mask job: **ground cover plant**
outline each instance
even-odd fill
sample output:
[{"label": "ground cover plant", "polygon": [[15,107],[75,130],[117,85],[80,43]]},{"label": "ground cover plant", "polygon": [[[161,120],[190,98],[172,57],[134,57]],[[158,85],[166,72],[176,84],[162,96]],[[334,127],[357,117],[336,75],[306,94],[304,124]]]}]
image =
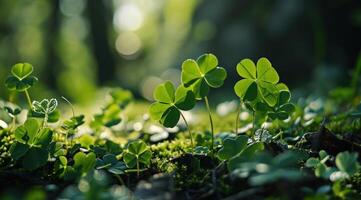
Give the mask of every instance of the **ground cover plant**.
[{"label": "ground cover plant", "polygon": [[[235,96],[239,98],[235,108],[225,116],[220,116],[211,106],[209,96],[210,90],[222,87],[228,75],[214,54],[206,53],[195,59],[187,59],[181,65],[180,85],[176,86],[172,81],[165,81],[154,89],[154,102],[140,103],[134,100],[130,92],[120,88],[113,89],[100,112],[91,117],[86,114],[76,114],[76,109],[66,97],[59,99],[50,96],[41,100],[32,100],[30,94],[38,79],[31,75],[35,69],[30,63],[17,63],[11,69],[11,73],[4,83],[14,96],[24,93],[28,105],[22,108],[14,99],[0,101],[0,168],[1,198],[10,199],[187,199],[361,199],[361,169],[360,165],[361,141],[361,112],[360,95],[354,80],[349,90],[355,91],[346,97],[332,96],[322,104],[332,106],[331,110],[315,108],[315,100],[298,101],[292,98],[291,92],[269,59],[262,57],[255,62],[248,58],[240,60],[231,73],[237,73],[241,78],[234,86]],[[66,110],[71,110],[71,116],[65,115]]]}]

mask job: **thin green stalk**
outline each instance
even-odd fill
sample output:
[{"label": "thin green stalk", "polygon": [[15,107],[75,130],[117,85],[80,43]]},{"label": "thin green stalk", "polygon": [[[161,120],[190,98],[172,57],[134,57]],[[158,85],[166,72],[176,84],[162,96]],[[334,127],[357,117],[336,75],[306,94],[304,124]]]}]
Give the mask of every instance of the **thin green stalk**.
[{"label": "thin green stalk", "polygon": [[27,100],[30,110],[32,109],[32,102],[29,94],[27,90],[24,91],[26,96]]},{"label": "thin green stalk", "polygon": [[62,95],[62,99],[68,103],[71,108],[72,112],[72,116],[75,117],[75,113],[73,104],[66,98],[63,96]]},{"label": "thin green stalk", "polygon": [[251,136],[253,141],[254,141],[255,129],[256,120],[255,111],[253,111],[252,114],[253,118],[252,125],[252,131]]},{"label": "thin green stalk", "polygon": [[186,126],[190,136],[191,141],[192,151],[193,153],[194,148],[194,144],[192,134],[186,119],[185,118],[185,117],[181,111],[180,113],[182,118],[185,123]]},{"label": "thin green stalk", "polygon": [[137,178],[139,178],[140,172],[140,168],[139,170],[140,166],[139,168],[139,161],[137,156],[137,163],[136,161],[137,171]]},{"label": "thin green stalk", "polygon": [[205,103],[208,111],[209,117],[211,128],[211,136],[212,134],[211,143],[211,147],[212,155],[214,155],[214,130],[212,117],[210,108],[209,103],[207,95],[204,99],[205,99]]},{"label": "thin green stalk", "polygon": [[240,104],[238,105],[236,119],[235,127],[236,125],[235,130],[235,134],[238,135],[238,127],[239,117],[242,105],[241,101]]}]

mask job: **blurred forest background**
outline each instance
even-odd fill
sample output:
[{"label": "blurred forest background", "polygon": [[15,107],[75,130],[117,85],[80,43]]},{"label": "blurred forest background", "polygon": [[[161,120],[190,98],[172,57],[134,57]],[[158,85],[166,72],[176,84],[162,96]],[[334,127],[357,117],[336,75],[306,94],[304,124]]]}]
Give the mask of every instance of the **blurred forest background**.
[{"label": "blurred forest background", "polygon": [[[219,99],[236,98],[233,92],[233,86],[238,78],[235,67],[239,60],[248,57],[255,60],[262,56],[268,57],[284,81],[301,95],[312,93],[322,95],[335,86],[348,84],[350,76],[360,53],[361,41],[361,0],[355,0],[233,0],[62,0],[1,0],[0,7],[0,80],[5,80],[12,65],[18,62],[28,62],[34,65],[36,74],[41,80],[32,90],[36,97],[65,96],[77,103],[85,103],[92,100],[101,86],[130,88],[138,98],[151,99],[153,87],[163,80],[169,79],[179,83],[181,62],[187,58],[196,58],[207,51],[217,55],[222,66],[227,68],[228,76],[225,89],[214,90],[213,95],[218,95]],[[0,83],[0,96],[5,99],[10,94]]]}]

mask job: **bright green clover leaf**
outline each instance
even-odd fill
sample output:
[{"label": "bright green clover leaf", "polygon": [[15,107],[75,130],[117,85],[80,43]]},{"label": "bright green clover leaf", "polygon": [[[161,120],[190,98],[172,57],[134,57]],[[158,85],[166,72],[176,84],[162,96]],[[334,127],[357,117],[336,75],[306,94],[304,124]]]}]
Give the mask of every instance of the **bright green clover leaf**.
[{"label": "bright green clover leaf", "polygon": [[166,82],[157,86],[154,92],[154,99],[157,101],[150,106],[150,113],[153,119],[158,121],[166,127],[174,127],[178,122],[181,114],[181,110],[189,110],[193,108],[195,104],[195,98],[193,93],[189,90],[182,86],[180,86],[175,90],[174,86],[171,81],[166,81]]},{"label": "bright green clover leaf", "polygon": [[235,138],[226,138],[223,143],[223,147],[218,151],[218,157],[222,160],[227,160],[231,158],[239,153],[244,149],[246,148],[248,140],[248,137],[243,135],[242,135]]},{"label": "bright green clover leaf", "polygon": [[248,59],[244,59],[238,64],[236,68],[238,73],[243,79],[237,82],[234,88],[236,94],[244,101],[251,101],[255,100],[258,96],[264,100],[268,105],[273,106],[277,103],[277,94],[278,90],[276,86],[279,80],[279,77],[276,71],[272,66],[270,62],[267,58],[260,58],[257,63],[257,68],[252,60]]},{"label": "bright green clover leaf", "polygon": [[231,157],[227,163],[228,170],[231,171],[237,169],[242,162],[249,160],[258,152],[262,151],[264,148],[264,144],[261,142],[256,142],[258,143],[254,143],[248,146],[244,146],[244,148],[235,156]]},{"label": "bright green clover leaf", "polygon": [[182,71],[181,78],[182,82],[185,87],[191,87],[197,99],[201,99],[206,96],[207,96],[209,91],[209,87],[216,88],[222,86],[227,76],[226,70],[222,67],[218,67],[218,60],[215,55],[211,54],[204,54],[199,57],[196,61],[192,59],[189,59],[183,62],[182,67]]},{"label": "bright green clover leaf", "polygon": [[30,76],[33,71],[33,67],[31,64],[27,63],[18,63],[13,66],[11,71],[12,75],[11,75],[6,79],[5,83],[6,87],[10,90],[15,90],[19,92],[22,92],[28,89],[35,84],[38,80],[35,76]]},{"label": "bright green clover leaf", "polygon": [[149,148],[142,140],[138,140],[129,143],[127,149],[124,153],[123,155],[123,159],[128,168],[132,168],[136,167],[138,176],[139,176],[140,167],[140,163],[142,163],[148,166],[150,165],[150,164],[152,153],[149,149]]}]

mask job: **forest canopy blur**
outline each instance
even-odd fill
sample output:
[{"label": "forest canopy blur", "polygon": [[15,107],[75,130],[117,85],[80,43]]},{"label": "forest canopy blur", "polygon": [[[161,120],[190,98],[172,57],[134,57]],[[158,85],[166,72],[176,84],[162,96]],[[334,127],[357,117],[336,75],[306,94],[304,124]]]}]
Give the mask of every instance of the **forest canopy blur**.
[{"label": "forest canopy blur", "polygon": [[[66,96],[78,103],[90,101],[100,86],[118,86],[130,89],[139,97],[151,99],[154,87],[167,79],[179,83],[181,61],[187,58],[195,58],[203,52],[210,52],[218,55],[221,66],[226,68],[230,73],[225,85],[228,89],[237,81],[237,73],[233,70],[239,58],[248,57],[255,59],[264,56],[270,59],[286,82],[293,88],[302,88],[301,92],[310,90],[323,94],[337,85],[346,84],[349,76],[356,63],[360,51],[361,37],[361,1],[334,0],[330,1],[298,0],[280,1],[274,0],[242,1],[230,0],[226,1],[166,0],[114,0],[104,1],[70,0],[36,1],[26,0],[22,1],[2,0],[0,7],[0,79],[5,80],[12,65],[20,61],[32,63],[36,69],[38,77],[42,79],[43,85],[39,85],[33,92],[39,97],[45,97],[44,88],[49,94]],[[7,91],[1,83],[0,96],[8,95]],[[332,81],[324,83],[322,76]],[[222,92],[232,95],[232,89]]]}]

